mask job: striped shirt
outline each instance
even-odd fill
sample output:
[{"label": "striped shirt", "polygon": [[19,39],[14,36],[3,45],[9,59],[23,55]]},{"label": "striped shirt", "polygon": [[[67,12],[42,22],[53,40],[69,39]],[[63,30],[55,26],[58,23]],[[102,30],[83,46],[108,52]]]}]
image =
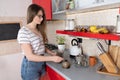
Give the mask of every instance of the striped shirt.
[{"label": "striped shirt", "polygon": [[[29,29],[28,28],[23,26],[19,31],[18,34],[17,39],[19,44],[27,43],[31,45],[32,46],[32,50],[34,54],[38,55],[46,53],[45,52],[45,47],[43,41],[42,35],[40,36],[39,36],[34,33]],[[24,53],[24,52],[23,51],[23,53]]]}]

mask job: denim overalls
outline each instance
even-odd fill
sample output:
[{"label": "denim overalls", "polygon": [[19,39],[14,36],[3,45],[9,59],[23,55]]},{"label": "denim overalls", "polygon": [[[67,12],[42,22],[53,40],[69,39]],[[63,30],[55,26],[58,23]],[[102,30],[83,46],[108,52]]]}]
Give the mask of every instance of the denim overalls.
[{"label": "denim overalls", "polygon": [[21,68],[21,74],[22,80],[41,80],[38,78],[41,78],[39,77],[45,73],[45,62],[39,62],[27,61],[29,60],[25,57],[24,56]]}]

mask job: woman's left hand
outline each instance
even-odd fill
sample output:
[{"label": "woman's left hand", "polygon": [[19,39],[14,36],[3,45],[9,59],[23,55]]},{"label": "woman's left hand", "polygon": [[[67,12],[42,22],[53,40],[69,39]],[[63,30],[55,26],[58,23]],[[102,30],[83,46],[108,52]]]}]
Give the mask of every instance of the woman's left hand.
[{"label": "woman's left hand", "polygon": [[55,55],[58,53],[54,52],[49,53],[53,56],[57,56]]}]

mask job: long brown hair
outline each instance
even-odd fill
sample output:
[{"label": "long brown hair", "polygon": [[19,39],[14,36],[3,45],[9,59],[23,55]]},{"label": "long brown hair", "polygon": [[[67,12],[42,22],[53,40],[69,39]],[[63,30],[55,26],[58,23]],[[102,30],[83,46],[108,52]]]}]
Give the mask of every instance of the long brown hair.
[{"label": "long brown hair", "polygon": [[43,38],[44,44],[47,40],[46,31],[46,18],[44,9],[40,6],[36,4],[32,4],[28,7],[27,14],[27,24],[32,22],[34,17],[38,14],[39,11],[42,11],[43,15],[43,22],[42,20],[41,24],[37,24],[37,25],[36,27],[38,31],[40,31]]}]

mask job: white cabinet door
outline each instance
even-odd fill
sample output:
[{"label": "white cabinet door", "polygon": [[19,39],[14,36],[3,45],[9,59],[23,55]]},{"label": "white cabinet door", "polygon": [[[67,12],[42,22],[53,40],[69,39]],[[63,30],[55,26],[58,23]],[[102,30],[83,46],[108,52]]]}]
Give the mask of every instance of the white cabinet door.
[{"label": "white cabinet door", "polygon": [[104,4],[108,4],[120,2],[120,0],[95,0],[96,5],[97,4],[102,4],[100,3]]},{"label": "white cabinet door", "polygon": [[52,12],[57,12],[65,10],[66,6],[66,4],[67,0],[52,0]]},{"label": "white cabinet door", "polygon": [[120,0],[104,0],[104,2],[120,2]]},{"label": "white cabinet door", "polygon": [[120,3],[120,0],[74,0],[77,2],[75,2],[77,6],[76,10],[77,9],[83,9],[88,8],[97,7],[100,6],[98,7],[102,6],[101,7],[105,5],[111,5],[116,3]]},{"label": "white cabinet door", "polygon": [[76,6],[77,4],[78,8],[82,8],[92,5],[94,2],[94,0],[75,0],[76,2]]}]

